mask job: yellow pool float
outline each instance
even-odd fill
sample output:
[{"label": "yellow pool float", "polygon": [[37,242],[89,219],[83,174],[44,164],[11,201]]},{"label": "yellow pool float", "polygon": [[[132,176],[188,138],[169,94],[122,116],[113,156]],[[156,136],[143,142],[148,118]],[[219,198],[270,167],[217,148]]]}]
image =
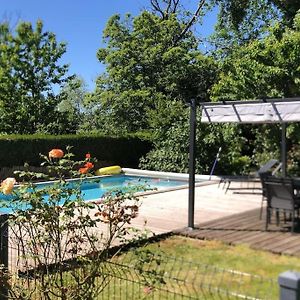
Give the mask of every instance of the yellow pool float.
[{"label": "yellow pool float", "polygon": [[122,168],[119,166],[108,166],[110,167],[106,167],[98,169],[95,173],[97,175],[111,175],[120,174],[122,172]]}]

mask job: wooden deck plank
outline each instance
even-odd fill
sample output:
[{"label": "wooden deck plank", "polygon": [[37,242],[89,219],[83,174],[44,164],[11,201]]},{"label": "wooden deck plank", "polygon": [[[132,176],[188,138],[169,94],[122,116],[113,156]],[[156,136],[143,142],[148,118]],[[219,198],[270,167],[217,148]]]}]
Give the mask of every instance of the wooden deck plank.
[{"label": "wooden deck plank", "polygon": [[271,233],[266,232],[266,233],[261,235],[260,238],[261,239],[255,239],[251,241],[250,242],[250,246],[254,248],[254,249],[258,249],[262,250],[269,251],[277,253],[282,253],[275,247],[276,243],[276,242],[280,241],[285,238],[284,234],[279,232],[280,233],[275,233],[269,232]]},{"label": "wooden deck plank", "polygon": [[284,224],[282,221],[278,227],[275,221],[275,214],[272,215],[272,224],[270,224],[267,231],[265,231],[265,220],[266,210],[264,206],[262,219],[259,219],[261,202],[261,195],[253,194],[251,191],[243,194],[236,192],[241,191],[239,182],[233,182],[232,187],[237,189],[228,190],[226,194],[217,184],[197,188],[195,200],[195,229],[185,228],[188,217],[187,210],[188,210],[187,201],[182,199],[188,199],[187,191],[173,192],[158,195],[148,196],[143,200],[143,204],[140,211],[140,227],[146,219],[148,224],[156,233],[158,229],[162,232],[169,230],[175,233],[199,239],[219,240],[232,244],[247,244],[251,247],[258,249],[271,251],[276,253],[294,255],[300,256],[300,234],[296,233],[292,235],[289,227],[290,223]]},{"label": "wooden deck plank", "polygon": [[254,237],[258,234],[254,231],[236,231],[236,232],[232,234],[228,237],[227,238],[225,237],[229,243],[230,242],[232,244],[236,244],[236,242],[239,242],[239,244],[243,244],[245,239],[248,239],[252,237]]},{"label": "wooden deck plank", "polygon": [[[239,231],[237,232],[232,233],[234,234],[224,236],[222,239],[222,241],[232,244],[234,243],[237,244],[237,241],[241,241],[241,240],[245,234],[245,232]],[[250,234],[253,235],[253,233]]]},{"label": "wooden deck plank", "polygon": [[[296,232],[293,235],[290,231],[289,223],[284,224],[282,221],[277,227],[275,220],[275,215],[272,216],[272,222],[269,226],[267,231],[265,231],[265,211],[262,220],[259,219],[260,208],[252,210],[210,221],[199,224],[193,231],[186,231],[185,235],[200,239],[219,240],[231,244],[247,244],[252,248],[266,251],[270,251],[274,253],[300,256],[300,234]],[[183,231],[177,230],[177,234]]]},{"label": "wooden deck plank", "polygon": [[255,232],[253,235],[245,238],[241,238],[241,242],[248,244],[253,245],[260,242],[267,240],[271,237],[269,233],[265,232]]},{"label": "wooden deck plank", "polygon": [[297,236],[290,235],[288,232],[289,236],[284,238],[284,239],[279,240],[277,243],[275,241],[273,245],[277,250],[278,251],[283,251],[283,252],[300,244],[300,236],[297,235]]},{"label": "wooden deck plank", "polygon": [[268,233],[266,232],[263,239],[252,241],[252,247],[256,249],[260,249],[264,250],[273,251],[273,250],[277,251],[277,249],[275,246],[276,242],[281,241],[286,237],[281,233],[273,233],[268,236]]},{"label": "wooden deck plank", "polygon": [[294,254],[300,251],[300,239],[298,243],[294,243],[293,245],[290,245],[290,247],[284,250],[284,253],[291,255],[295,255]]},{"label": "wooden deck plank", "polygon": [[[233,216],[227,216],[223,218],[216,220],[208,221],[210,222],[201,223],[201,228],[204,228],[213,226],[213,228],[220,226],[220,228],[227,228],[234,225],[239,224],[245,220],[245,214],[243,213],[235,215],[234,214],[234,219]],[[250,211],[249,212],[247,215],[248,219],[247,218],[247,223],[250,218],[255,218],[256,215],[258,220],[257,209],[253,210],[255,211]],[[253,213],[255,212],[255,217]]]},{"label": "wooden deck plank", "polygon": [[[243,235],[244,236],[252,236],[256,234],[253,232],[249,232],[233,231],[231,230],[226,232],[222,231],[223,232],[217,231],[213,231],[213,233],[214,234],[212,234],[200,232],[198,236],[197,237],[201,239],[218,240],[226,241],[224,240],[226,239],[230,240],[230,243],[236,243],[236,241],[241,239]],[[210,233],[212,232],[212,230],[211,229]],[[216,233],[220,232],[219,233],[219,234]]]},{"label": "wooden deck plank", "polygon": [[247,231],[249,232],[244,232],[242,235],[237,237],[235,241],[232,242],[233,245],[244,244],[248,244],[247,241],[248,240],[256,237],[257,236],[257,232],[255,231]]}]

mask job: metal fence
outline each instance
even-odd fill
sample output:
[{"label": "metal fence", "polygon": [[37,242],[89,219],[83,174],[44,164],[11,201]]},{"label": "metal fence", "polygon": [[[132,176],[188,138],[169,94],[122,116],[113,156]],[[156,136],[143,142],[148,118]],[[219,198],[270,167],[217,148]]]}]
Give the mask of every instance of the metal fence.
[{"label": "metal fence", "polygon": [[[92,288],[91,298],[74,298],[78,299],[204,299],[278,299],[278,285],[275,279],[268,279],[256,275],[230,270],[173,257],[168,257],[162,254],[153,253],[149,250],[135,249],[130,251],[123,252],[99,263]],[[0,251],[8,253],[9,274],[2,273],[1,287],[2,295],[10,295],[9,299],[20,299],[45,299],[41,291],[41,270],[31,266],[27,270],[23,260],[18,258],[18,247],[8,247],[4,245]],[[67,289],[76,286],[76,279],[81,278],[89,271],[90,265],[82,263],[65,263],[64,281]],[[48,289],[53,289],[53,296],[57,287],[55,283],[59,280],[56,267],[52,266],[51,270],[47,269],[47,279],[50,283]],[[9,285],[5,286],[5,278],[9,278]],[[23,298],[19,295],[23,288]],[[54,297],[50,299],[59,299]]]},{"label": "metal fence", "polygon": [[157,256],[150,253],[140,254],[127,253],[110,262],[109,272],[110,280],[103,292],[100,299],[189,299],[278,299],[278,286],[276,280],[268,279],[258,276],[233,270],[224,269],[208,265],[182,260],[181,258]]},{"label": "metal fence", "polygon": [[[10,235],[6,216],[1,215],[0,220],[0,262],[3,267],[0,271],[0,299],[61,299],[55,296],[62,286],[69,292],[74,290],[74,298],[64,298],[69,299],[172,299],[265,299],[270,300],[279,298],[279,288],[276,278],[271,279],[235,270],[223,269],[216,266],[204,264],[198,261],[187,261],[177,257],[168,257],[165,253],[153,252],[146,248],[135,247],[126,251],[121,251],[102,260],[95,264],[88,260],[81,259],[80,261],[63,261],[63,275],[57,271],[59,266],[46,264],[42,267],[35,263],[43,261],[42,259],[36,260],[32,259],[38,253],[29,253],[28,248],[18,244]],[[51,297],[46,298],[42,291],[45,286],[44,281],[48,282],[46,286]],[[93,271],[94,277],[86,276]],[[60,281],[64,281],[64,285],[56,284]],[[84,282],[87,278],[93,282]],[[76,294],[83,293],[82,297]]]}]

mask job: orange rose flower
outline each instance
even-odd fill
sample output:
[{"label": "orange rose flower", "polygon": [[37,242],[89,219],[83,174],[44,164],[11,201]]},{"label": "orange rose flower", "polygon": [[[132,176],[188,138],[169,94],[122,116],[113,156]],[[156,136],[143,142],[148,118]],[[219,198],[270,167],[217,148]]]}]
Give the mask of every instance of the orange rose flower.
[{"label": "orange rose flower", "polygon": [[52,149],[49,153],[49,158],[62,158],[64,156],[64,152],[60,149]]},{"label": "orange rose flower", "polygon": [[87,173],[89,169],[85,167],[84,168],[80,168],[79,171],[81,174],[86,174]]},{"label": "orange rose flower", "polygon": [[91,157],[90,153],[88,153],[85,155],[86,159],[90,159]]},{"label": "orange rose flower", "polygon": [[14,185],[16,182],[15,178],[8,178],[1,182],[0,190],[3,194],[7,195],[11,193],[13,189]]},{"label": "orange rose flower", "polygon": [[84,166],[89,169],[92,169],[94,166],[94,164],[90,162],[87,162]]}]

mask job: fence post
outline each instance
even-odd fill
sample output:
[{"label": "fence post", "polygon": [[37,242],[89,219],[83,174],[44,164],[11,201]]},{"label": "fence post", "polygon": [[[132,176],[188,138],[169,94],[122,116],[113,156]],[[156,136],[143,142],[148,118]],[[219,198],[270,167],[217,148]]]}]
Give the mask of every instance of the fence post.
[{"label": "fence post", "polygon": [[282,273],[281,273],[278,278],[278,282],[280,287],[280,300],[300,300],[300,272],[287,271]]},{"label": "fence post", "polygon": [[[8,231],[8,214],[2,214],[4,215],[0,215],[0,265],[2,265],[3,266],[2,271],[2,276],[5,275],[5,274],[8,269],[8,257],[9,259],[8,250],[8,244],[9,240]],[[8,290],[4,279],[3,281],[1,277],[0,279],[0,284],[1,282],[0,289],[0,298],[3,299],[7,299],[8,297]]]}]

